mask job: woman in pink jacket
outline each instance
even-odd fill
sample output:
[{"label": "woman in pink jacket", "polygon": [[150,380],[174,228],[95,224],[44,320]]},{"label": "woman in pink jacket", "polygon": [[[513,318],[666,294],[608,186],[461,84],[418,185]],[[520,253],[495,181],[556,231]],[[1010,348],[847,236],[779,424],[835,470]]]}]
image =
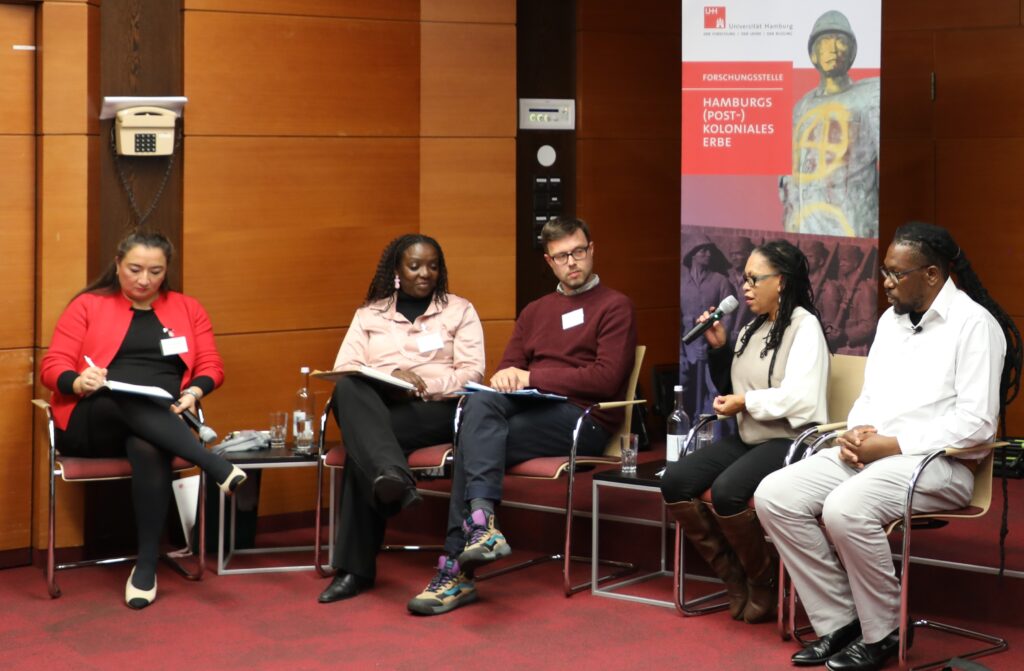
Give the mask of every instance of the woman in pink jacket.
[{"label": "woman in pink jacket", "polygon": [[430,237],[410,233],[394,240],[385,248],[363,305],[356,312],[338,354],[334,370],[356,370],[365,366],[408,382],[415,388],[410,392],[363,376],[346,376],[335,386],[333,409],[344,439],[346,452],[341,520],[337,526],[335,555],[332,562],[337,574],[318,599],[326,604],[355,596],[373,585],[376,576],[375,563],[388,518],[421,501],[405,455],[419,448],[451,441],[456,401],[452,394],[471,381],[480,382],[485,368],[482,326],[473,305],[466,300],[448,292],[446,266],[440,245]]},{"label": "woman in pink jacket", "polygon": [[[127,457],[132,466],[132,492],[138,535],[138,558],[126,585],[125,601],[132,609],[146,608],[156,597],[159,544],[171,493],[171,457],[183,457],[208,473],[227,492],[232,492],[245,478],[243,471],[205,449],[179,416],[223,382],[223,362],[215,347],[212,327],[206,312],[196,299],[171,290],[166,276],[173,252],[172,244],[162,234],[135,231],[120,242],[114,261],[105,273],[74,297],[58,320],[50,346],[41,363],[41,382],[51,390],[56,446],[61,455],[84,457]],[[172,401],[107,389],[107,380],[161,388]]]}]

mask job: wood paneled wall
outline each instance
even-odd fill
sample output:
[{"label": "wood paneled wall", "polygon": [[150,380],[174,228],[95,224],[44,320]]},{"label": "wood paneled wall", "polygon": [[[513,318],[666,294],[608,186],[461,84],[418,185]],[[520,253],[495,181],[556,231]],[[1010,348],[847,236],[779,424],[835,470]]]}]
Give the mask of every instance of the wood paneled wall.
[{"label": "wood paneled wall", "polygon": [[[37,6],[36,111],[36,211],[35,215],[36,259],[34,346],[35,370],[49,343],[57,317],[75,292],[87,282],[87,242],[90,230],[95,230],[98,223],[99,37],[99,9],[96,2],[46,0]],[[37,412],[34,429],[34,453],[33,546],[42,547],[46,543],[47,479],[46,429]],[[61,508],[57,516],[58,534],[62,545],[76,546],[82,543],[81,520],[82,488],[58,483]],[[49,394],[39,385],[37,375],[34,394],[45,397]]]},{"label": "wood paneled wall", "polygon": [[582,0],[577,3],[577,187],[576,212],[593,226],[596,269],[605,283],[629,295],[637,306],[638,340],[648,347],[640,380],[647,395],[652,395],[651,370],[658,363],[677,363],[679,342],[679,210],[680,184],[678,172],[680,139],[679,106],[680,3],[655,0],[623,3],[612,0]]},{"label": "wood paneled wall", "polygon": [[[384,244],[399,232],[419,230],[439,238],[448,256],[453,290],[473,300],[485,321],[489,368],[500,356],[514,319],[515,1],[511,0],[184,0],[185,155],[182,186],[184,285],[209,307],[228,368],[228,382],[206,405],[219,430],[264,426],[268,411],[290,407],[299,365],[329,366]],[[1024,147],[1016,117],[1024,82],[1021,0],[908,0],[883,3],[882,244],[909,218],[928,219],[952,229],[995,297],[1024,325],[1018,253],[1024,234],[1016,221],[1024,207],[1013,177]],[[675,361],[678,338],[678,116],[679,8],[677,2],[584,0],[577,11],[578,184],[576,210],[594,225],[601,277],[634,297],[649,363]],[[12,437],[28,420],[29,375],[47,345],[56,316],[87,277],[85,246],[99,219],[99,0],[46,0],[36,5],[38,35],[35,128],[27,130],[26,114],[0,114],[0,141],[5,157],[25,157],[31,168],[4,161],[0,193],[21,203],[0,211],[0,237],[9,262],[0,267],[9,298],[25,292],[25,273],[35,272],[34,307],[13,300],[0,330],[0,384],[5,400],[0,429]],[[311,478],[301,470],[292,478],[266,479],[262,514],[306,510],[312,506]],[[24,474],[0,488],[0,551],[24,543],[23,513],[28,494]],[[42,426],[35,426],[35,544],[43,541]],[[23,199],[34,171],[36,204],[34,232],[11,222],[32,206]],[[13,440],[0,446],[4,477],[27,471],[10,450],[26,442]],[[75,514],[59,516],[65,545],[81,543]],[[3,60],[0,66],[4,110],[17,95]],[[1010,434],[1024,431],[1024,403],[1010,408]],[[77,513],[76,489],[68,488],[64,510]],[[931,101],[931,72],[935,72],[937,97]],[[0,32],[16,26],[3,15]]]},{"label": "wood paneled wall", "polygon": [[[1020,262],[1024,241],[1024,194],[1018,184],[1019,165],[1024,158],[1024,128],[1019,121],[1024,98],[1024,30],[1021,0],[979,0],[971,4],[952,0],[883,2],[882,81],[882,120],[880,244],[886,246],[897,226],[911,219],[930,221],[948,229],[963,249],[989,292],[1024,330],[1024,270]],[[1009,436],[1024,433],[1024,401],[1019,400],[1008,408],[1007,429]],[[932,99],[932,72],[935,95]]]},{"label": "wood paneled wall", "polygon": [[30,47],[35,45],[35,11],[33,7],[0,5],[0,87],[5,93],[0,99],[0,165],[0,248],[4,254],[4,262],[0,264],[0,284],[4,292],[4,318],[0,322],[0,434],[0,534],[0,565],[27,562],[31,543],[32,482],[32,461],[29,457],[32,438],[32,413],[31,409],[34,333],[35,222],[35,105],[34,100],[35,60],[33,51],[11,48],[15,45]]},{"label": "wood paneled wall", "polygon": [[[399,2],[303,0],[185,0],[185,93],[187,97],[183,211],[184,284],[210,311],[227,366],[227,381],[205,406],[220,431],[265,426],[270,411],[290,409],[299,381],[298,366],[330,367],[354,311],[361,303],[382,249],[395,235],[419,231],[437,238],[446,252],[452,290],[474,302],[484,321],[490,366],[499,357],[514,317],[515,14],[512,0],[460,2]],[[264,479],[261,515],[312,509],[313,479],[302,471],[288,475],[270,474]],[[324,399],[330,388],[317,384],[315,391]]]},{"label": "wood paneled wall", "polygon": [[[1021,0],[983,0],[967,4],[953,0],[910,0],[883,3],[883,58],[881,196],[881,245],[886,245],[897,225],[916,218],[948,227],[973,262],[987,289],[1024,328],[1024,299],[1018,289],[1024,281],[1018,251],[1024,248],[1024,227],[1016,222],[1024,212],[1024,193],[1016,185],[1017,167],[1024,156],[1024,132],[1018,118],[1024,98],[1024,33]],[[607,0],[586,0],[578,3],[577,70],[578,128],[577,211],[594,224],[602,278],[633,296],[639,311],[640,339],[648,344],[650,363],[677,360],[678,327],[672,322],[678,315],[678,123],[679,3],[648,0],[626,4]],[[1008,430],[1012,436],[1024,432],[1024,400],[1009,407]],[[936,96],[931,98],[933,71]]]}]

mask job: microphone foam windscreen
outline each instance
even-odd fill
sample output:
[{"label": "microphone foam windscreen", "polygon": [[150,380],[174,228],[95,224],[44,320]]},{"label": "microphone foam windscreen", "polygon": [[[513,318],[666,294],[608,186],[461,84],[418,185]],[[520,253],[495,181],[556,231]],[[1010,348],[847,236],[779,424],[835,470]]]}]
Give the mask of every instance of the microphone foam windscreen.
[{"label": "microphone foam windscreen", "polygon": [[719,306],[719,310],[724,314],[728,314],[736,310],[739,305],[737,299],[731,295],[722,300]]}]

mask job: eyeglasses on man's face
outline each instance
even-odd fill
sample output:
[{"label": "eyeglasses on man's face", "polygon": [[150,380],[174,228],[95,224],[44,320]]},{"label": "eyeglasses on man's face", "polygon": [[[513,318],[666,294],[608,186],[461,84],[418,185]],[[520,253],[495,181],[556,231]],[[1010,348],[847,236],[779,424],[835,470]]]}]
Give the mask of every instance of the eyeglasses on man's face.
[{"label": "eyeglasses on man's face", "polygon": [[549,256],[556,264],[563,265],[567,265],[570,255],[575,261],[580,261],[586,258],[589,253],[589,244],[586,246],[578,247],[568,252],[564,252]]},{"label": "eyeglasses on man's face", "polygon": [[893,271],[888,269],[883,266],[879,268],[880,275],[884,281],[889,281],[894,285],[899,285],[901,279],[907,275],[930,267],[929,265],[924,265],[918,267],[902,271]]},{"label": "eyeglasses on man's face", "polygon": [[756,288],[759,282],[772,277],[776,277],[780,275],[780,273],[766,273],[768,274],[752,275],[754,274],[744,275],[744,283],[752,288]]}]

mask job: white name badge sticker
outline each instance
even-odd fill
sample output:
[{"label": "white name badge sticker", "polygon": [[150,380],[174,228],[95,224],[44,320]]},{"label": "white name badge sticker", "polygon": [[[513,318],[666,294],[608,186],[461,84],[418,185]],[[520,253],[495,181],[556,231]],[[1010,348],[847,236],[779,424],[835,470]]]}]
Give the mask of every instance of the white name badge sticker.
[{"label": "white name badge sticker", "polygon": [[420,354],[434,351],[441,349],[443,346],[443,342],[439,333],[428,333],[417,338],[417,343]]},{"label": "white name badge sticker", "polygon": [[162,339],[160,342],[162,352],[164,356],[169,356],[188,352],[188,348],[185,336],[180,336],[178,337],[174,337]]},{"label": "white name badge sticker", "polygon": [[562,314],[562,327],[564,331],[584,323],[584,313],[583,308],[578,308],[578,309]]}]

